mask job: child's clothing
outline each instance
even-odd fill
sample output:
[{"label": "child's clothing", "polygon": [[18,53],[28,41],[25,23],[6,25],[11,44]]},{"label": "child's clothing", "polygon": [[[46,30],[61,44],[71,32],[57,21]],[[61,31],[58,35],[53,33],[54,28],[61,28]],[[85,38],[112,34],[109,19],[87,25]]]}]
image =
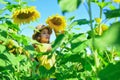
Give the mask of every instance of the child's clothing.
[{"label": "child's clothing", "polygon": [[[55,55],[52,55],[51,58],[48,58],[48,55],[41,55],[43,56],[38,56],[37,58],[40,63],[40,65],[44,66],[47,70],[50,70],[51,68],[51,66],[52,68],[55,63]],[[42,44],[37,45],[36,49],[35,47],[36,51],[41,52],[47,52],[50,47],[51,49],[51,44],[44,43],[40,43]]]}]

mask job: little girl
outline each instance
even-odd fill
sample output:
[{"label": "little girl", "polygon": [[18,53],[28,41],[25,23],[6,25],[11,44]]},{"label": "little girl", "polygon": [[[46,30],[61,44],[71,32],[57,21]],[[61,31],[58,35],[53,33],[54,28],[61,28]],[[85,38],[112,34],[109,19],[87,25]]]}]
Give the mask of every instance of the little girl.
[{"label": "little girl", "polygon": [[[40,42],[35,44],[34,43],[34,47],[37,52],[49,52],[51,49],[51,44],[49,44],[50,36],[52,32],[52,31],[49,26],[42,25],[38,25],[36,28],[36,30],[35,30],[33,35],[32,38],[38,42]],[[49,70],[54,66],[55,62],[55,55],[51,55],[53,56],[50,58],[48,58],[48,55],[41,55],[43,56],[38,56],[37,59],[39,62],[40,63],[39,66],[43,66],[48,70]]]}]

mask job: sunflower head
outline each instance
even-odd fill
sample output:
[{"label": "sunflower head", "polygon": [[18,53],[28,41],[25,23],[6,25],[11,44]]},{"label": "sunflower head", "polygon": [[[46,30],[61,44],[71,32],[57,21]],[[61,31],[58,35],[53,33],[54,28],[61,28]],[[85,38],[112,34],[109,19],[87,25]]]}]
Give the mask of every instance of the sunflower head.
[{"label": "sunflower head", "polygon": [[28,7],[20,9],[14,11],[12,15],[13,21],[18,24],[30,23],[30,22],[35,20],[40,17],[40,13],[34,8],[36,7],[31,6],[33,7]]},{"label": "sunflower head", "polygon": [[64,17],[57,14],[58,15],[54,15],[50,17],[48,17],[48,19],[46,21],[47,24],[53,29],[57,32],[61,31],[65,31],[64,30],[66,26],[66,21]]}]

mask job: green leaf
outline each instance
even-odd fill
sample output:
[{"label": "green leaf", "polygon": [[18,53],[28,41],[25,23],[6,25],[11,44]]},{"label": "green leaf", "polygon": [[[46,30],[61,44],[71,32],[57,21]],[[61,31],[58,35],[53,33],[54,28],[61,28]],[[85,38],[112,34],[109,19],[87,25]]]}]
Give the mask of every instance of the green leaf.
[{"label": "green leaf", "polygon": [[71,43],[71,47],[72,51],[76,53],[81,51],[81,50],[85,49],[86,45],[87,47],[86,39],[87,41],[86,34],[77,34],[75,35],[74,35],[70,41]]},{"label": "green leaf", "polygon": [[111,18],[120,17],[120,9],[117,9],[113,10],[106,10],[106,12],[104,12],[104,13],[106,17],[107,18]]},{"label": "green leaf", "polygon": [[62,58],[60,62],[60,64],[64,64],[68,62],[80,62],[84,60],[81,58],[82,54],[66,54],[62,55],[61,59]]},{"label": "green leaf", "polygon": [[74,16],[70,16],[72,17],[68,18],[69,23],[70,22],[76,17]]},{"label": "green leaf", "polygon": [[15,34],[11,33],[11,37],[17,41],[17,42],[21,44],[21,43],[25,45],[25,46],[28,45],[29,45],[30,39],[29,37],[23,35]]},{"label": "green leaf", "polygon": [[120,75],[120,68],[119,70],[120,66],[120,62],[116,63],[118,64],[110,64],[105,68],[99,72],[98,77],[99,75],[100,80],[119,80],[120,78],[119,73]]},{"label": "green leaf", "polygon": [[[0,30],[7,31],[8,28],[6,24],[0,24]],[[2,18],[3,18],[3,17],[2,16]]]},{"label": "green leaf", "polygon": [[15,8],[18,8],[22,5],[15,4],[11,4],[13,3],[8,2],[6,8],[7,9],[10,11],[11,11]]},{"label": "green leaf", "polygon": [[0,53],[3,53],[6,49],[6,47],[2,45],[0,45]]},{"label": "green leaf", "polygon": [[[113,23],[107,31],[103,33],[103,35],[95,39],[95,43],[96,47],[102,49],[107,49],[105,48],[109,46],[110,47],[114,46],[119,49],[120,45],[120,22],[116,22],[118,23]],[[99,43],[99,44],[98,45],[98,43]]]},{"label": "green leaf", "polygon": [[8,57],[5,55],[9,53],[3,53],[5,54],[0,54],[0,59],[3,59],[5,61],[9,61]]},{"label": "green leaf", "polygon": [[6,66],[6,62],[2,59],[0,57],[0,67],[3,66],[1,67]]},{"label": "green leaf", "polygon": [[29,45],[30,39],[29,37],[23,35],[21,36],[22,42],[24,45]]},{"label": "green leaf", "polygon": [[39,69],[39,71],[41,75],[41,76],[39,77],[44,78],[50,75],[55,72],[55,68],[53,67],[49,70],[47,70],[44,66],[40,66]]},{"label": "green leaf", "polygon": [[78,34],[75,34],[70,41],[73,43],[80,42],[80,41],[84,41],[88,38],[86,38],[86,34],[82,33]]},{"label": "green leaf", "polygon": [[[17,24],[13,24],[11,21],[7,20],[6,21],[6,22],[9,28],[15,30],[19,31],[20,29],[18,25]],[[9,27],[9,25],[10,25],[10,26]]]},{"label": "green leaf", "polygon": [[[78,24],[76,25],[81,25],[88,24],[91,22],[85,19],[77,19],[79,20],[75,20],[72,22]],[[93,22],[93,21],[94,20],[90,21]]]},{"label": "green leaf", "polygon": [[56,39],[54,43],[53,45],[52,43],[52,46],[53,50],[52,48],[53,51],[57,49],[62,43],[65,36],[64,34],[60,34]]},{"label": "green leaf", "polygon": [[83,50],[87,47],[87,45],[86,41],[82,42],[71,43],[71,46],[72,52],[77,53]]},{"label": "green leaf", "polygon": [[5,31],[1,31],[0,34],[0,40],[5,41],[7,36],[7,32]]},{"label": "green leaf", "polygon": [[70,12],[76,10],[79,6],[81,2],[81,0],[58,0],[58,4],[59,4],[61,9],[63,13],[68,12]]}]

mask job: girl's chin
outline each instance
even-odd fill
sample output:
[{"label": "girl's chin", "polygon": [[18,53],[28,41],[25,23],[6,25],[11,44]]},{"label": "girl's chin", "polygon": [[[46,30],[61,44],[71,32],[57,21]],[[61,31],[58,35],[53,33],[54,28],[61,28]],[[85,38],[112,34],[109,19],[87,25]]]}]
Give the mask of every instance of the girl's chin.
[{"label": "girl's chin", "polygon": [[50,41],[43,41],[40,43],[48,43]]}]

